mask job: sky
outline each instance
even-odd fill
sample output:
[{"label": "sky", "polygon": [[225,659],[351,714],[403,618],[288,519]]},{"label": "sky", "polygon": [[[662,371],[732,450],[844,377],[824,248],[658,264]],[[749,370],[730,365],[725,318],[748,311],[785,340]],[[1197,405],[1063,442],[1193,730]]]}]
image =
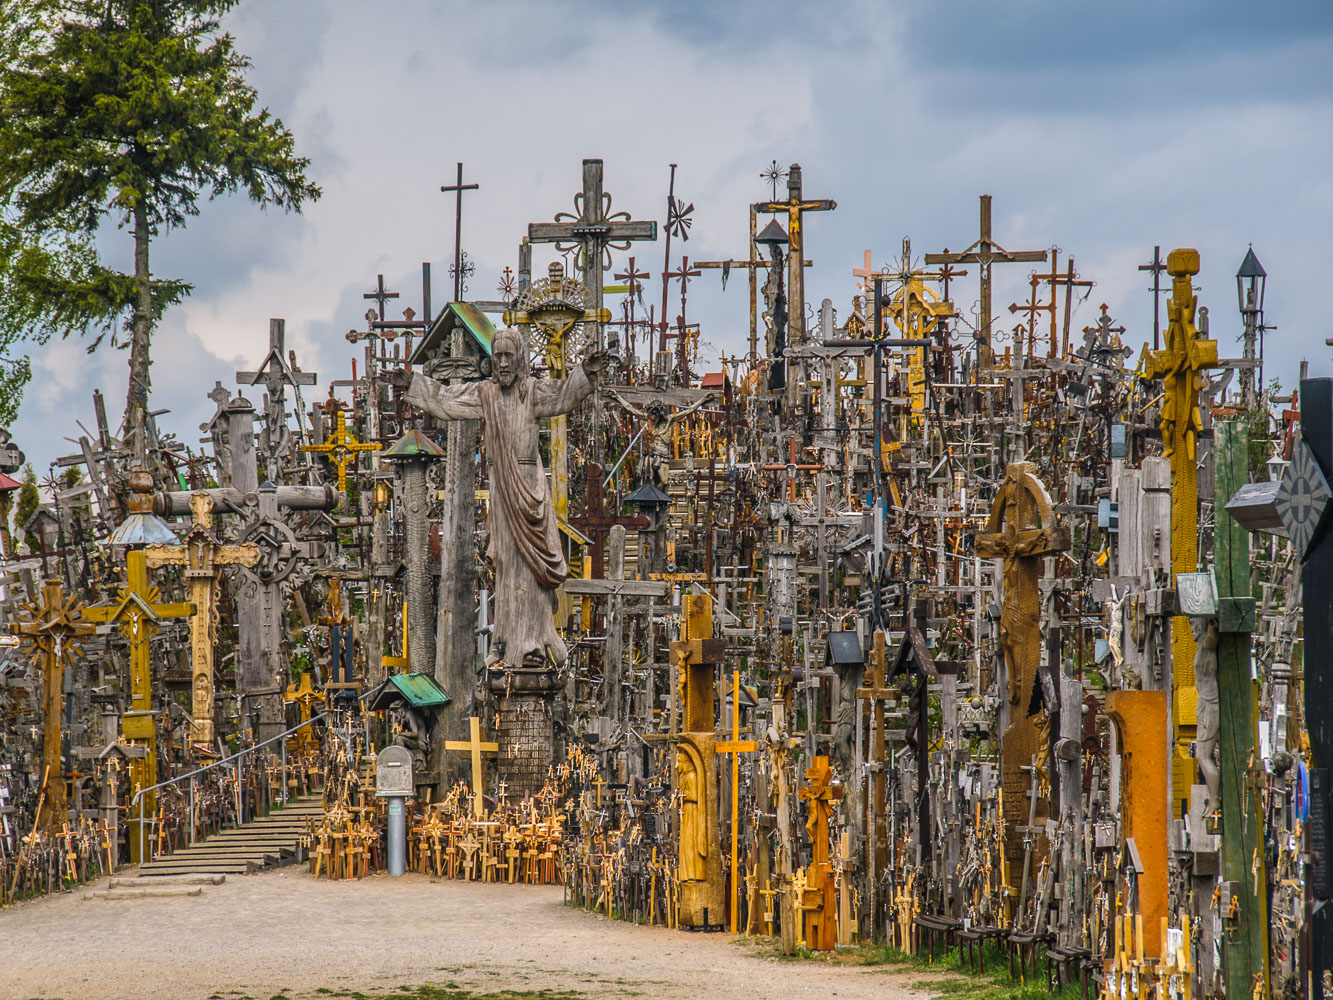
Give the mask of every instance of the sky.
[{"label": "sky", "polygon": [[[878,267],[896,259],[909,236],[913,255],[968,246],[977,235],[978,195],[993,195],[995,240],[1010,250],[1059,250],[1094,287],[1075,307],[1073,330],[1092,324],[1104,302],[1136,351],[1153,334],[1150,277],[1137,270],[1154,248],[1197,247],[1203,264],[1195,283],[1224,358],[1241,355],[1234,275],[1250,244],[1268,271],[1266,374],[1291,389],[1304,358],[1312,375],[1333,375],[1325,290],[1333,215],[1333,6],[1322,0],[1244,4],[1223,0],[1078,4],[1048,0],[802,3],[790,2],[426,2],[422,0],[242,0],[223,24],[254,63],[247,77],[267,107],[290,127],[325,196],[300,215],[260,210],[240,196],[206,203],[199,217],[153,244],[153,272],[193,282],[193,297],[166,314],[153,339],[153,404],[163,428],[194,449],[215,406],[206,393],[263,358],[271,316],[286,319],[287,344],[320,380],[305,400],[320,399],[364,351],[343,336],[363,320],[377,275],[401,295],[388,310],[421,309],[421,262],[432,262],[436,310],[451,294],[455,202],[438,187],[453,182],[458,160],[479,189],[464,196],[462,244],[478,267],[465,297],[491,300],[527,226],[572,208],[584,157],[602,157],[614,209],[663,222],[671,163],[678,197],[695,206],[689,242],[673,241],[672,262],[745,257],[749,203],[769,197],[761,172],[772,162],[802,164],[806,197],[836,199],[836,211],[806,217],[807,301],[829,298],[845,319],[866,249]],[[92,422],[92,389],[102,387],[113,420],[123,411],[128,353],[68,340],[42,349],[13,435],[40,471]],[[709,352],[741,353],[749,331],[745,274],[734,272],[724,292],[716,270],[690,282],[688,312]],[[995,311],[1026,297],[1031,265],[996,267]],[[660,301],[662,239],[614,256],[652,273],[647,301]],[[131,234],[109,227],[98,240],[108,264],[132,270]],[[975,270],[953,290],[959,308],[970,314],[976,298]],[[537,248],[533,272],[540,277],[555,251]]]}]

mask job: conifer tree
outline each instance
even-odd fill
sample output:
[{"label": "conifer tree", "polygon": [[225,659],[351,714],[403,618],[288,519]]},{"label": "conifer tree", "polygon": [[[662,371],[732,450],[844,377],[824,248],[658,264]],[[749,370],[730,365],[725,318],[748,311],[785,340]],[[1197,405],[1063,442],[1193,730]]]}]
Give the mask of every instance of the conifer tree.
[{"label": "conifer tree", "polygon": [[[192,290],[182,280],[154,276],[149,265],[152,239],[183,225],[197,212],[200,198],[244,192],[255,204],[298,211],[322,192],[305,174],[310,161],[296,154],[293,134],[265,108],[256,109],[257,92],[243,78],[250,64],[218,21],[238,0],[0,0],[0,212],[0,295],[20,298],[46,325],[38,330],[97,334],[94,347],[124,321],[128,329],[130,368],[124,426],[133,433],[139,426],[149,397],[152,329],[164,310]],[[132,272],[118,271],[96,256],[91,239],[108,217],[129,230],[134,248]],[[6,231],[12,243],[8,259],[3,252]]]}]

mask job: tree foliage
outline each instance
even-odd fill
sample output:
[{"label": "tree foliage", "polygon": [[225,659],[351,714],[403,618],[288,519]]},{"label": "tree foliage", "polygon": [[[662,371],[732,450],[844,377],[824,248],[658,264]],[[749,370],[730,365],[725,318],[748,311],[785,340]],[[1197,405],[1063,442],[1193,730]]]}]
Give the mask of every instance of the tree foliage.
[{"label": "tree foliage", "polygon": [[[20,306],[8,334],[0,326],[0,351],[7,355],[17,333],[38,344],[55,334],[92,334],[91,350],[124,325],[130,330],[131,386],[128,410],[147,404],[150,330],[162,311],[188,294],[192,287],[179,279],[152,276],[149,264],[150,239],[186,224],[199,210],[200,199],[242,192],[258,205],[297,210],[322,192],[304,173],[310,161],[296,154],[293,134],[265,108],[256,108],[257,94],[243,79],[249,62],[218,22],[237,0],[0,0],[0,305],[12,300]],[[129,230],[134,244],[134,268],[122,272],[96,254],[92,238],[108,219]],[[23,361],[8,362],[13,380],[23,381]]]}]

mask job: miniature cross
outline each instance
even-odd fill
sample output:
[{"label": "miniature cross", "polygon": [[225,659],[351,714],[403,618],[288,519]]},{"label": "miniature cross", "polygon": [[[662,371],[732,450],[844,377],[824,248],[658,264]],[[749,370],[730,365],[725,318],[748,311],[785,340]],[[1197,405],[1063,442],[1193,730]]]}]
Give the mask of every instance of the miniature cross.
[{"label": "miniature cross", "polygon": [[480,719],[474,715],[470,719],[470,739],[466,741],[445,741],[445,750],[470,752],[472,765],[473,811],[474,817],[480,818],[484,813],[483,791],[484,787],[484,773],[482,759],[482,752],[499,753],[499,745],[494,742],[482,742],[480,734]]},{"label": "miniature cross", "polygon": [[741,690],[739,668],[733,671],[732,698],[732,740],[716,743],[717,753],[728,753],[732,755],[731,806],[731,933],[736,934],[738,929],[739,895],[738,839],[739,835],[739,757],[741,753],[755,752],[757,748],[756,740],[740,740],[740,712],[739,701]]}]

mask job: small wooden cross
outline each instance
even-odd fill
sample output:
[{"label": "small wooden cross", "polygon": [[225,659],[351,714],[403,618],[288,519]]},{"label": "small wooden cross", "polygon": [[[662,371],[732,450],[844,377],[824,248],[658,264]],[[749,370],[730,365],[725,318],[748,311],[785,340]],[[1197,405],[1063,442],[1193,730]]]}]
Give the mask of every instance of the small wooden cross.
[{"label": "small wooden cross", "polygon": [[496,742],[482,742],[480,734],[480,719],[474,715],[470,720],[470,739],[466,741],[446,741],[445,750],[471,752],[472,768],[473,812],[474,817],[480,818],[484,812],[483,794],[484,786],[484,772],[481,756],[483,752],[498,753],[500,748]]},{"label": "small wooden cross", "polygon": [[731,740],[716,743],[716,752],[732,754],[732,772],[731,791],[732,795],[731,834],[731,933],[736,935],[738,926],[738,896],[739,876],[738,857],[739,769],[739,757],[742,752],[756,752],[757,746],[754,740],[739,740],[740,718],[739,700],[740,694],[740,671],[736,668],[733,672],[732,699],[733,731]]}]

